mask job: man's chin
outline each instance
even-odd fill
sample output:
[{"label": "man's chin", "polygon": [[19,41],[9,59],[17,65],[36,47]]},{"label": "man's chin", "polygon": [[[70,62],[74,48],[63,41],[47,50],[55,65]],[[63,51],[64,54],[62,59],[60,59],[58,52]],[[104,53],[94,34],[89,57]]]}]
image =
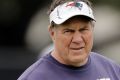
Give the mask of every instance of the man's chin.
[{"label": "man's chin", "polygon": [[75,57],[71,59],[71,63],[78,65],[85,65],[83,64],[87,63],[88,58],[84,57]]}]

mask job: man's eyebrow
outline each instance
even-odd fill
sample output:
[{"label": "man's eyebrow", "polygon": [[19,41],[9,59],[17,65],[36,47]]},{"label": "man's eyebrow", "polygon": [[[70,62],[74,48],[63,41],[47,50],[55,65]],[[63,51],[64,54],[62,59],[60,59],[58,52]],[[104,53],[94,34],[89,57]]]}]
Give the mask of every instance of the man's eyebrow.
[{"label": "man's eyebrow", "polygon": [[70,28],[66,28],[64,29],[62,30],[64,31],[68,31],[66,30],[70,31],[74,31],[74,29]]}]

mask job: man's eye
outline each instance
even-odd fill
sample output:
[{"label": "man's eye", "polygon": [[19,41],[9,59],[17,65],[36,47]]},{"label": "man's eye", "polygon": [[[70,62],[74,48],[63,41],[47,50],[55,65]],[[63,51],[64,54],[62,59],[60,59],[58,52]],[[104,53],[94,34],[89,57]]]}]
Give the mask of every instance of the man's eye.
[{"label": "man's eye", "polygon": [[67,30],[64,32],[72,32],[68,30]]}]

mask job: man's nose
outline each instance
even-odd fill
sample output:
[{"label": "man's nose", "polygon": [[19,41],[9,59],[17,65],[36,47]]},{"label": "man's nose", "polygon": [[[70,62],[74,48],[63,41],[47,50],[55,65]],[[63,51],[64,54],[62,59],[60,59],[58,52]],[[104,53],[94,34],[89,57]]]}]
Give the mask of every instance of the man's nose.
[{"label": "man's nose", "polygon": [[83,37],[81,33],[79,32],[75,32],[73,36],[72,42],[77,43],[81,43],[83,41]]}]

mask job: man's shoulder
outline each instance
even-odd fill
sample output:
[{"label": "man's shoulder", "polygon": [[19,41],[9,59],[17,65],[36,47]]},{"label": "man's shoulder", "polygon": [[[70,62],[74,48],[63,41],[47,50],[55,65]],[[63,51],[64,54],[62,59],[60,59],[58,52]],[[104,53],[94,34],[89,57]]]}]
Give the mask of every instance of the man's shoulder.
[{"label": "man's shoulder", "polygon": [[91,55],[90,55],[92,59],[99,60],[97,61],[104,62],[112,64],[118,64],[116,62],[111,59],[107,57],[102,55],[102,54],[94,52],[91,52]]},{"label": "man's shoulder", "polygon": [[[91,56],[92,62],[94,62],[94,64],[95,64],[100,68],[101,67],[102,69],[102,67],[106,69],[105,70],[111,71],[114,72],[112,71],[119,73],[120,75],[120,65],[111,59],[98,53],[92,52],[90,56]],[[106,68],[107,67],[107,69]]]},{"label": "man's shoulder", "polygon": [[[34,63],[28,68],[23,72],[23,74],[16,80],[28,80],[29,77],[30,79],[31,80],[35,80],[33,79],[36,75],[37,77],[39,73],[41,75],[43,74],[44,75],[44,73],[43,73],[45,68],[46,67],[47,67],[46,59],[47,60],[45,57],[43,57],[41,58]],[[41,76],[41,77],[42,77],[43,76]]]}]

